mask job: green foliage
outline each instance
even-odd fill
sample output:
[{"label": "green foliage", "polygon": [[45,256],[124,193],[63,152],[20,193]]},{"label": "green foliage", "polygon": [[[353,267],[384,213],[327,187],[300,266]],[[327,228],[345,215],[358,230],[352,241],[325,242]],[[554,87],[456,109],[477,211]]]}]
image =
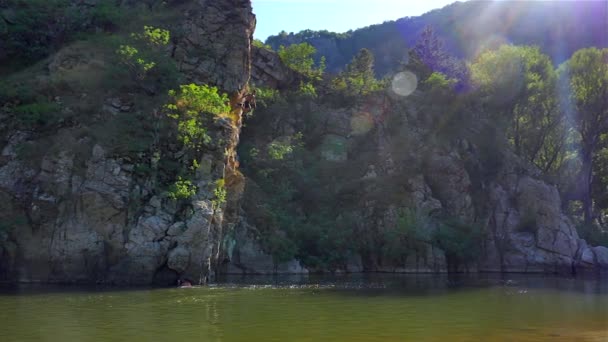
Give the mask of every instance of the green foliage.
[{"label": "green foliage", "polygon": [[179,176],[176,182],[170,186],[166,194],[168,198],[175,200],[187,200],[196,195],[197,187],[190,181],[192,180],[184,179]]},{"label": "green foliage", "polygon": [[267,149],[269,157],[274,160],[283,160],[285,157],[293,152],[293,148],[289,143],[277,141],[273,141],[268,145]]},{"label": "green foliage", "polygon": [[299,88],[299,94],[305,97],[311,98],[315,98],[317,97],[317,93],[315,88],[313,84],[309,82],[303,83],[305,82],[301,82]]},{"label": "green foliage", "polygon": [[587,225],[591,224],[594,216],[593,210],[592,187],[594,168],[594,161],[601,147],[601,137],[608,129],[608,106],[606,102],[608,95],[608,49],[587,48],[578,51],[558,70],[560,81],[560,95],[564,101],[568,114],[576,114],[572,124],[580,135],[581,152],[580,156],[582,165],[581,164],[582,193],[580,197],[583,203],[584,220]]},{"label": "green foliage", "polygon": [[169,43],[170,39],[170,32],[167,30],[150,26],[144,26],[143,33],[133,33],[131,36],[145,43],[151,47],[161,48],[165,46]]},{"label": "green foliage", "polygon": [[293,240],[286,237],[279,233],[273,233],[262,236],[262,242],[265,248],[270,255],[272,255],[275,265],[286,262],[291,261],[296,255],[297,251],[297,247]]},{"label": "green foliage", "polygon": [[116,50],[120,63],[127,67],[134,80],[141,82],[146,79],[151,70],[157,66],[159,60],[162,59],[162,48],[169,43],[170,35],[169,31],[162,29],[149,26],[144,26],[143,33],[134,33],[130,35],[133,39],[133,44],[138,46],[126,45],[122,45]]},{"label": "green foliage", "polygon": [[516,153],[530,161],[545,171],[553,170],[559,167],[558,162],[564,158],[567,127],[564,116],[555,93],[557,77],[549,57],[541,53],[537,47],[503,45],[497,50],[486,51],[471,65],[472,79],[480,88],[482,95],[486,95],[490,99],[490,103],[495,106],[493,110],[499,115],[491,118],[504,124],[508,134],[508,138]]},{"label": "green foliage", "polygon": [[56,123],[60,116],[59,114],[60,106],[56,103],[45,101],[41,101],[22,105],[15,107],[14,110],[16,118],[20,124],[28,128],[32,129],[44,127]]},{"label": "green foliage", "polygon": [[280,139],[275,140],[268,144],[267,148],[267,152],[270,159],[275,161],[279,161],[284,160],[287,156],[291,155],[298,146],[301,146],[301,141],[302,137],[301,132],[293,136],[286,139]]},{"label": "green foliage", "polygon": [[427,243],[430,242],[430,234],[432,231],[428,216],[421,212],[407,208],[401,210],[398,217],[397,224],[384,232],[384,245],[382,249],[385,257],[394,262],[399,262],[403,263],[410,254],[414,253],[418,255],[425,255]]},{"label": "green foliage", "polygon": [[314,79],[319,79],[322,75],[325,68],[325,61],[324,57],[315,68],[315,62],[313,57],[317,50],[311,45],[307,43],[289,45],[288,47],[280,46],[278,53],[281,60],[286,66],[299,73]]},{"label": "green foliage", "polygon": [[255,88],[256,94],[256,99],[257,105],[266,108],[275,103],[281,100],[281,94],[277,89],[258,87]]},{"label": "green foliage", "polygon": [[446,50],[444,43],[435,32],[431,26],[426,26],[420,34],[418,38],[415,46],[409,53],[410,56],[409,67],[415,71],[421,79],[425,79],[434,72],[444,74],[449,79],[454,79],[453,83],[457,89],[467,89],[469,81],[469,71],[464,62],[456,58]]},{"label": "green foliage", "polygon": [[362,49],[359,52],[347,66],[345,71],[341,73],[331,81],[331,89],[346,97],[367,95],[370,93],[381,89],[381,84],[375,79],[374,72],[374,55],[367,49]]},{"label": "green foliage", "polygon": [[270,45],[264,44],[261,40],[257,39],[254,39],[252,45],[258,48],[259,48],[268,50],[273,51],[272,47]]},{"label": "green foliage", "polygon": [[443,74],[439,72],[433,72],[423,83],[426,87],[432,91],[443,91],[449,89],[454,85],[456,81],[448,78]]},{"label": "green foliage", "polygon": [[449,262],[456,264],[463,262],[471,261],[475,260],[478,256],[481,248],[482,232],[479,226],[472,224],[468,224],[456,218],[448,218],[439,223],[432,237],[433,242],[446,253]]},{"label": "green foliage", "polygon": [[226,204],[227,192],[225,186],[225,181],[222,177],[222,179],[218,179],[215,183],[215,187],[213,191],[214,195],[214,199],[212,201],[213,207],[217,209],[217,208],[221,207],[225,202]]},{"label": "green foliage", "polygon": [[217,88],[204,85],[189,84],[180,86],[179,90],[172,90],[168,92],[173,101],[166,105],[167,115],[177,123],[177,131],[179,140],[187,147],[198,151],[204,145],[210,143],[210,138],[207,133],[206,125],[207,117],[203,114],[211,114],[217,116],[230,111],[229,101],[226,94],[219,94]]},{"label": "green foliage", "polygon": [[582,223],[577,226],[577,231],[580,237],[585,240],[589,245],[594,246],[603,246],[608,247],[608,232],[601,227],[594,224],[586,224]]},{"label": "green foliage", "polygon": [[116,28],[126,17],[127,12],[119,7],[114,0],[102,0],[97,3],[93,8],[91,14],[92,21],[95,26],[98,26],[108,30]]},{"label": "green foliage", "polygon": [[92,31],[96,26],[105,29],[113,29],[123,18],[125,10],[120,8],[114,0],[102,0],[92,7],[75,5],[69,0],[8,0],[3,3],[12,9],[11,25],[7,25],[4,34],[0,30],[0,38],[3,42],[3,47],[8,58],[20,64],[30,63],[45,57],[58,47],[72,40],[83,33]]}]

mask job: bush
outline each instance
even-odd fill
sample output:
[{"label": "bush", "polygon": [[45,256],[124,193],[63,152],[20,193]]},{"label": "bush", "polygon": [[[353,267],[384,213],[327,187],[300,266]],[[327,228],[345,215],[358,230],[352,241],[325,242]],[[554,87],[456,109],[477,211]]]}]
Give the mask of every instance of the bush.
[{"label": "bush", "polygon": [[160,76],[171,72],[170,67],[173,63],[168,63],[163,48],[169,43],[170,37],[170,31],[145,25],[142,33],[132,33],[130,36],[132,41],[127,44],[121,44],[116,51],[119,61],[122,65],[126,66],[133,79],[138,82],[144,81],[154,69],[158,69]]},{"label": "bush", "polygon": [[114,29],[121,20],[123,11],[113,0],[102,0],[93,7],[75,5],[69,0],[7,0],[6,5],[14,11],[13,25],[6,25],[5,34],[0,33],[7,56],[19,63],[31,63],[47,56],[56,48],[70,41],[85,32],[90,32],[96,26],[106,29]]},{"label": "bush", "polygon": [[196,186],[192,184],[190,180],[181,178],[183,177],[178,177],[177,181],[169,187],[167,193],[167,197],[174,200],[188,200],[196,194],[197,190]]},{"label": "bush", "polygon": [[172,90],[168,92],[172,99],[171,103],[165,106],[168,117],[176,121],[178,138],[186,147],[197,151],[210,142],[205,123],[205,113],[216,116],[230,112],[229,100],[226,94],[219,94],[217,88],[204,85],[189,84],[180,86],[180,90]]},{"label": "bush", "polygon": [[434,243],[445,252],[449,264],[456,265],[461,263],[475,260],[479,254],[480,250],[482,236],[482,232],[479,226],[472,224],[468,224],[456,218],[448,218],[439,223],[432,238]]},{"label": "bush", "polygon": [[221,206],[226,202],[227,195],[227,191],[225,187],[225,181],[222,177],[222,179],[218,179],[215,183],[215,187],[213,191],[215,199],[212,202],[214,208],[217,209]]},{"label": "bush", "polygon": [[96,4],[91,13],[91,16],[93,24],[106,30],[112,30],[116,28],[123,19],[125,19],[126,15],[125,11],[120,9],[120,7],[116,5],[116,1],[112,0],[103,0]]},{"label": "bush", "polygon": [[60,117],[59,113],[60,109],[59,105],[55,103],[44,101],[26,104],[15,107],[14,111],[17,119],[21,125],[31,129],[41,128],[56,123]]},{"label": "bush", "polygon": [[408,255],[412,253],[421,254],[425,253],[427,244],[425,242],[429,241],[431,232],[428,217],[424,213],[418,212],[412,209],[407,208],[400,211],[396,225],[384,232],[384,249],[383,247],[384,256],[395,262],[404,262]]},{"label": "bush", "polygon": [[589,225],[581,224],[577,226],[577,231],[582,239],[586,240],[587,243],[592,246],[604,246],[608,247],[608,231],[602,229],[601,227],[591,224]]},{"label": "bush", "polygon": [[443,74],[439,72],[433,72],[422,84],[432,91],[444,91],[450,89],[456,82],[457,80],[449,79]]},{"label": "bush", "polygon": [[311,45],[307,43],[289,45],[288,47],[280,46],[278,53],[281,60],[286,66],[299,73],[314,79],[320,79],[325,68],[325,59],[323,57],[316,67],[313,57],[317,50]]}]

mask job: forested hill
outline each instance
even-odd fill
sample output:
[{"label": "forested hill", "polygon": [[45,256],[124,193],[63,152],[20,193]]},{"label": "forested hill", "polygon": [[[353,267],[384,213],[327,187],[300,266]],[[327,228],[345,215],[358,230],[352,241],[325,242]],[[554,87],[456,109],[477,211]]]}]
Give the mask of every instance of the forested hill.
[{"label": "forested hill", "polygon": [[283,32],[267,39],[266,43],[276,49],[280,46],[308,42],[316,48],[318,56],[326,56],[328,71],[337,71],[347,64],[361,48],[369,48],[376,57],[376,71],[380,76],[392,70],[402,62],[407,55],[407,49],[414,44],[421,31],[429,25],[445,40],[445,44],[449,51],[456,56],[472,59],[482,50],[508,43],[519,45],[538,45],[544,53],[549,55],[556,65],[569,58],[577,50],[589,46],[608,47],[608,1],[587,1],[479,1],[457,2],[440,9],[434,10],[418,17],[408,17],[340,34],[324,31],[305,30],[295,34]]}]

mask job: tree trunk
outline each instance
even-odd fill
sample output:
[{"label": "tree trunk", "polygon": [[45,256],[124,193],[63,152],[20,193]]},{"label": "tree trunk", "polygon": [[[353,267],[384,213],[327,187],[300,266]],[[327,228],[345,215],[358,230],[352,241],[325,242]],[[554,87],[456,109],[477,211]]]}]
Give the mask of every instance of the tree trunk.
[{"label": "tree trunk", "polygon": [[592,167],[592,149],[587,151],[583,151],[582,160],[582,167],[581,172],[583,189],[582,194],[584,221],[585,225],[591,224],[593,218],[593,214],[591,190],[592,182],[593,178]]}]

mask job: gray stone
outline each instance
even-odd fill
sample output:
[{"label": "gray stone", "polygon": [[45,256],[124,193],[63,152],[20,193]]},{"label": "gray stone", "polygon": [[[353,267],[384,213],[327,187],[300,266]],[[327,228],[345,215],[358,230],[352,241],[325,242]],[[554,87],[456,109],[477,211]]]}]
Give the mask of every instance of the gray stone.
[{"label": "gray stone", "polygon": [[168,255],[167,266],[172,269],[179,273],[182,273],[187,270],[190,262],[190,253],[187,249],[178,246],[170,251]]},{"label": "gray stone", "polygon": [[595,256],[595,260],[596,260],[598,266],[604,269],[608,269],[608,248],[603,246],[592,247]]}]

